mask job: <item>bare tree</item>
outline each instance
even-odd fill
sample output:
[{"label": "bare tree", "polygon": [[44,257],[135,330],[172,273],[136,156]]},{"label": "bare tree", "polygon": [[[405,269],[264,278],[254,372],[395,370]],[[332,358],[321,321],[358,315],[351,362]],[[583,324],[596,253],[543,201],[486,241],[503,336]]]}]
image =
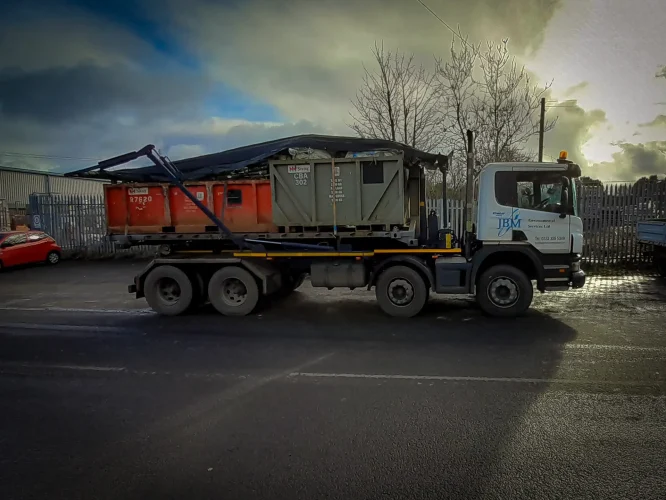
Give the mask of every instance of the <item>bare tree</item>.
[{"label": "bare tree", "polygon": [[380,47],[376,43],[372,52],[376,63],[376,69],[372,72],[364,65],[363,83],[352,103],[354,110],[350,113],[352,120],[350,126],[360,137],[379,138],[400,142],[425,151],[430,151],[439,145],[441,140],[440,113],[434,87],[435,75],[427,70],[423,65],[417,65],[414,60],[414,56],[398,52],[385,51],[382,43]]},{"label": "bare tree", "polygon": [[[529,139],[538,133],[540,100],[547,92],[551,84],[542,87],[533,85],[531,77],[524,67],[519,67],[509,51],[507,39],[498,45],[488,43],[483,50],[481,44],[474,46],[457,30],[447,60],[435,59],[436,67],[434,74],[414,62],[414,57],[398,52],[385,51],[383,45],[375,45],[373,52],[376,69],[370,72],[366,67],[362,85],[353,101],[352,122],[350,126],[359,136],[395,140],[426,151],[454,152],[447,180],[449,195],[459,191],[465,183],[466,131],[470,129],[476,132],[476,152],[478,168],[493,161],[526,161],[534,159],[534,155],[525,149]],[[428,176],[429,190],[433,196],[441,192],[441,177],[434,173]],[[556,123],[554,119],[545,123],[545,131],[551,130]],[[462,41],[456,46],[456,37]]]},{"label": "bare tree", "polygon": [[[458,31],[461,42],[456,47],[456,38],[451,44],[449,61],[436,60],[437,93],[442,99],[445,112],[445,131],[444,144],[458,153],[456,157],[462,160],[452,164],[449,181],[454,189],[464,182],[464,176],[456,172],[464,167],[466,130],[470,129],[476,132],[476,153],[478,168],[488,163],[496,161],[526,161],[534,158],[525,148],[527,141],[539,132],[539,116],[540,98],[549,90],[551,83],[541,87],[533,85],[530,76],[523,67],[518,67],[514,58],[510,54],[507,40],[496,46],[488,43],[485,50],[481,51],[481,44],[474,46]],[[546,122],[545,131],[551,130],[555,124],[555,120]]]}]

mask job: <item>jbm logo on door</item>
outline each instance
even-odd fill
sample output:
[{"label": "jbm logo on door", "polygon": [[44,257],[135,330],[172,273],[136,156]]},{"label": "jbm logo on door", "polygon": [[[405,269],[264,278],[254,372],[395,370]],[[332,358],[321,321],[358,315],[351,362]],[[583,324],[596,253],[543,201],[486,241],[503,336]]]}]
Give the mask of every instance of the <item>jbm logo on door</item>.
[{"label": "jbm logo on door", "polygon": [[510,231],[514,229],[519,229],[521,226],[521,222],[519,210],[514,208],[511,213],[510,217],[506,217],[504,212],[501,213],[495,212],[494,215],[498,216],[498,237],[501,237],[506,234]]}]

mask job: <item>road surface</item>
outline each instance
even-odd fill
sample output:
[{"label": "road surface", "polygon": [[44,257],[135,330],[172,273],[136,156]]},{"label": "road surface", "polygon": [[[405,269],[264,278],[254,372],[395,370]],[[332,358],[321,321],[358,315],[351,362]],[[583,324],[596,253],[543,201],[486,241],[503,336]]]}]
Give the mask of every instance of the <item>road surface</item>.
[{"label": "road surface", "polygon": [[125,292],[126,286],[142,262],[116,261],[100,263],[66,262],[55,268],[30,268],[0,274],[0,453],[3,499],[150,498],[298,499],[333,498],[543,498],[664,499],[666,494],[666,285],[654,277],[636,276],[592,278],[582,291],[538,296],[528,317],[506,321],[484,318],[469,299],[434,299],[422,316],[405,321],[384,317],[367,291],[323,293],[308,287],[248,318],[223,318],[208,310],[178,318],[158,318]]}]

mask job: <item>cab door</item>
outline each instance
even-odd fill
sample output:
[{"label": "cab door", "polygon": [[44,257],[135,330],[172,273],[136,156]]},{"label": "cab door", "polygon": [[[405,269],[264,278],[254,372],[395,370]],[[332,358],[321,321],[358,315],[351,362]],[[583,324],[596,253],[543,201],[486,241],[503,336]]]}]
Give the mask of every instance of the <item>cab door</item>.
[{"label": "cab door", "polygon": [[516,175],[518,193],[518,207],[522,214],[522,231],[530,244],[543,253],[570,253],[570,231],[571,217],[563,203],[562,194],[567,181],[559,171],[527,171],[520,167],[513,167]]},{"label": "cab door", "polygon": [[492,239],[503,242],[527,242],[543,253],[570,253],[570,215],[567,208],[562,208],[563,202],[562,193],[568,181],[562,175],[562,171],[541,169],[537,170],[532,167],[513,167],[512,170],[498,171],[495,176],[496,205],[489,216],[497,221]]}]

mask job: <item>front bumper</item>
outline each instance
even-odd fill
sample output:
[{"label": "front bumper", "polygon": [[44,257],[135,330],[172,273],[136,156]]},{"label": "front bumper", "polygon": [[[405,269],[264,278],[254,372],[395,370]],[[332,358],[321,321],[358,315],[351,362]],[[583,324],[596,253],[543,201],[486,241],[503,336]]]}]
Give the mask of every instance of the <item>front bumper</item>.
[{"label": "front bumper", "polygon": [[582,288],[584,285],[586,280],[586,276],[584,272],[585,271],[580,270],[572,273],[571,280],[573,289]]}]

